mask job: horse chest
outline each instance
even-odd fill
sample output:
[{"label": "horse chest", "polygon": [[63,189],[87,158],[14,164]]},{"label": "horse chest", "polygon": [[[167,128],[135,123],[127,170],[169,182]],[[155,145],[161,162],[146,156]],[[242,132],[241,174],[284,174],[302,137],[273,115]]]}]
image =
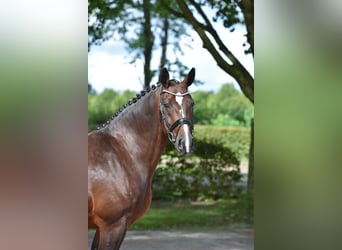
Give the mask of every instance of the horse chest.
[{"label": "horse chest", "polygon": [[[112,182],[113,194],[118,196],[122,200],[122,204],[126,204],[121,208],[127,211],[135,218],[138,213],[139,217],[143,214],[148,208],[151,202],[152,193],[151,190],[151,179],[146,176],[134,174],[130,171],[125,171],[125,174],[122,175],[122,179],[118,182]],[[140,173],[137,170],[133,173]]]},{"label": "horse chest", "polygon": [[141,196],[141,198],[136,200],[137,201],[132,204],[131,210],[129,214],[130,214],[128,219],[129,225],[133,224],[134,222],[143,216],[148,209],[150,205],[151,201],[151,192],[147,192],[144,196]]},{"label": "horse chest", "polygon": [[129,225],[133,223],[143,215],[148,209],[150,205],[152,196],[151,187],[151,186],[147,180],[139,185],[135,185],[131,188],[129,192],[129,196],[127,197],[127,201],[129,204],[129,215],[128,217]]}]

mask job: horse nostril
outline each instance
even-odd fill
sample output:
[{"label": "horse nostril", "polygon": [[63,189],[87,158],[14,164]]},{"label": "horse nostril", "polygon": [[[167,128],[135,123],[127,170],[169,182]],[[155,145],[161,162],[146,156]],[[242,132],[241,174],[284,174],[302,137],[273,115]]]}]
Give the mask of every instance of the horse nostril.
[{"label": "horse nostril", "polygon": [[180,139],[178,142],[178,148],[181,149],[183,148],[183,139]]}]

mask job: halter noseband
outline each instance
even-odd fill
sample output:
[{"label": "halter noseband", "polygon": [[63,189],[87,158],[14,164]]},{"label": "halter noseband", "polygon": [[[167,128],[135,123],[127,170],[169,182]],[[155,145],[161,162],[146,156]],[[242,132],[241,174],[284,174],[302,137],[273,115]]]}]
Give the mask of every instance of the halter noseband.
[{"label": "halter noseband", "polygon": [[[164,108],[161,102],[160,104],[160,110],[164,124],[165,127],[167,131],[169,139],[173,144],[178,141],[179,128],[175,137],[174,135],[173,130],[180,125],[188,124],[190,127],[191,135],[193,132],[193,121],[190,120],[190,119],[183,117],[174,122],[170,127],[166,119],[164,111]],[[174,93],[166,90],[162,90],[160,94],[161,95],[165,93],[167,93],[173,95],[177,97],[183,97],[191,94],[188,92],[186,92],[182,94],[180,93]]]}]

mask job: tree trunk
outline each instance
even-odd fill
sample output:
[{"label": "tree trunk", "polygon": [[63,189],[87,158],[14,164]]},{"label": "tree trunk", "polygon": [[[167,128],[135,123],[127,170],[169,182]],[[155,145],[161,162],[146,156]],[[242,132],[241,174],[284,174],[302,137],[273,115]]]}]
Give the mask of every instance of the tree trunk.
[{"label": "tree trunk", "polygon": [[164,33],[162,37],[161,45],[162,51],[160,63],[160,71],[165,67],[167,60],[167,54],[166,56],[167,50],[168,33],[169,29],[169,21],[167,16],[164,17],[163,27]]},{"label": "tree trunk", "polygon": [[153,76],[151,70],[152,48],[153,50],[153,35],[151,29],[151,10],[150,1],[148,0],[144,0],[143,2],[143,6],[144,18],[145,22],[143,23],[144,37],[144,60],[145,58],[144,65],[144,87],[145,89],[150,86],[150,83]]},{"label": "tree trunk", "polygon": [[246,22],[247,36],[247,40],[250,45],[250,47],[248,51],[254,56],[254,0],[245,0],[241,1],[236,1],[239,6],[241,9],[244,16],[245,24]]},{"label": "tree trunk", "polygon": [[[199,12],[206,22],[205,25],[197,20],[194,15],[192,11],[189,7],[186,1],[182,0],[176,0],[184,18],[189,21],[201,39],[203,43],[203,47],[211,54],[217,63],[219,67],[233,77],[238,83],[242,91],[247,98],[254,104],[254,79],[247,70],[233,54],[225,45],[211,24],[209,20],[200,6],[195,1],[191,1],[191,2]],[[209,38],[208,33],[212,36],[217,46],[214,45],[213,40]],[[229,60],[222,56],[222,54],[218,51],[221,51]]]},{"label": "tree trunk", "polygon": [[252,119],[251,126],[251,136],[250,145],[249,156],[248,175],[247,192],[248,206],[248,216],[249,216],[248,220],[251,224],[253,222],[254,208],[254,119]]}]

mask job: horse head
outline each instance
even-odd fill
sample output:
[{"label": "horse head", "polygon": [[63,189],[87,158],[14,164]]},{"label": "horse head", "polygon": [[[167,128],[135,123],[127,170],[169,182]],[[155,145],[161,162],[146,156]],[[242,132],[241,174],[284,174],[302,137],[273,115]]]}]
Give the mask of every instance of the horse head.
[{"label": "horse head", "polygon": [[164,125],[164,132],[168,134],[169,139],[174,145],[177,151],[181,154],[187,154],[193,152],[193,139],[192,141],[194,127],[193,116],[193,110],[194,102],[188,90],[188,88],[194,80],[195,74],[195,70],[193,67],[182,82],[173,79],[169,80],[169,73],[165,67],[161,72],[159,78],[159,82],[162,84],[160,96],[160,109],[161,115]]}]

